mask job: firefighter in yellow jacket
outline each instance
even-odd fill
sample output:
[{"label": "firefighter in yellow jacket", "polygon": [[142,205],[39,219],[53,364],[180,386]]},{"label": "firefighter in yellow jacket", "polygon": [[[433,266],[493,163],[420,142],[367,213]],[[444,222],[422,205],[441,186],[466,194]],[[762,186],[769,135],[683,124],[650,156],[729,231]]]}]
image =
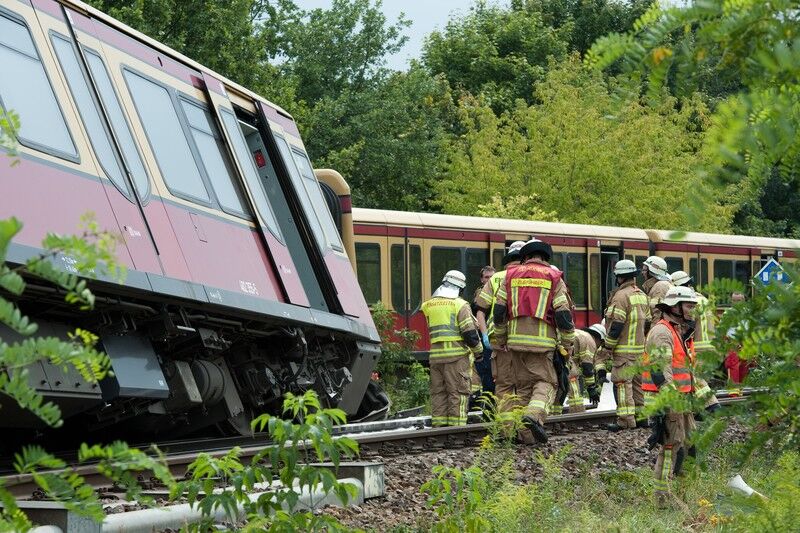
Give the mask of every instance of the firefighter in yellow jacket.
[{"label": "firefighter in yellow jacket", "polygon": [[558,384],[558,376],[554,363],[558,329],[561,345],[571,351],[575,335],[572,315],[569,304],[566,285],[562,278],[562,274],[551,268],[548,263],[553,253],[549,244],[534,239],[526,243],[520,251],[523,263],[508,269],[504,281],[498,291],[493,314],[496,340],[501,350],[510,351],[517,395],[527,404],[523,421],[538,442],[547,442],[544,425],[548,411],[555,398]]},{"label": "firefighter in yellow jacket", "polygon": [[605,328],[598,323],[576,331],[574,351],[569,363],[569,391],[568,404],[570,413],[583,412],[585,411],[581,389],[581,382],[588,393],[590,401],[594,404],[598,404],[600,399],[600,391],[595,382],[594,358],[597,347],[605,338]]},{"label": "firefighter in yellow jacket", "polygon": [[[605,313],[606,337],[595,358],[595,366],[599,383],[605,382],[606,374],[605,361],[612,359],[612,380],[614,384],[617,407],[617,422],[606,427],[611,431],[636,428],[636,408],[633,395],[634,368],[641,360],[644,350],[645,326],[650,320],[650,310],[647,297],[636,285],[635,280],[638,270],[632,260],[621,260],[616,263],[613,271],[618,286]],[[646,428],[646,420],[641,425]]]},{"label": "firefighter in yellow jacket", "polygon": [[[694,291],[688,287],[678,286],[670,289],[658,305],[663,317],[649,331],[646,342],[645,369],[642,375],[643,389],[649,394],[657,394],[659,390],[668,387],[688,396],[694,393],[694,375],[695,357],[693,337],[693,315],[697,300]],[[670,477],[679,474],[688,449],[688,437],[695,426],[692,412],[669,410],[662,415],[654,418],[653,433],[648,441],[651,448],[660,445],[659,455],[655,467],[656,497],[659,507],[666,504]]]},{"label": "firefighter in yellow jacket", "polygon": [[[676,286],[688,287],[694,290],[697,298],[697,305],[695,309],[694,340],[694,347],[697,355],[716,351],[710,340],[714,337],[716,316],[707,298],[695,290],[693,278],[687,273],[683,271],[676,271],[671,276],[672,283]],[[720,408],[719,402],[705,379],[696,374],[695,379],[695,396],[705,400],[705,409],[709,412],[713,412]]]},{"label": "firefighter in yellow jacket", "polygon": [[514,376],[510,353],[500,350],[494,335],[494,324],[491,319],[494,309],[497,293],[500,287],[504,282],[507,270],[520,264],[520,251],[525,242],[517,241],[510,245],[503,261],[505,269],[495,273],[481,289],[475,301],[477,308],[476,316],[479,324],[483,321],[487,326],[487,334],[484,343],[490,343],[492,350],[492,366],[495,383],[495,395],[497,399],[499,412],[507,412],[512,410],[516,406],[504,399],[514,394]]},{"label": "firefighter in yellow jacket", "polygon": [[429,359],[430,363],[432,422],[432,426],[442,426],[465,425],[467,421],[467,411],[471,388],[471,355],[480,360],[483,348],[469,304],[459,296],[466,285],[466,279],[463,273],[452,269],[444,277],[440,286],[434,293],[431,299],[423,303],[421,309],[426,318],[431,342]]}]

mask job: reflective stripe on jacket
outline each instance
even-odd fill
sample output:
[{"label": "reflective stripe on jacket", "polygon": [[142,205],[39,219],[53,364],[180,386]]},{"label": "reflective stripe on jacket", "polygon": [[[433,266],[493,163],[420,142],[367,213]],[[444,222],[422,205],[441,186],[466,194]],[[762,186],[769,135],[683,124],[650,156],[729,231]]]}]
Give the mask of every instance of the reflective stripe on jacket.
[{"label": "reflective stripe on jacket", "polygon": [[[463,338],[463,333],[475,329],[474,319],[471,313],[469,304],[461,298],[452,298],[435,297],[422,304],[421,309],[427,321],[431,344],[429,355],[431,360],[448,359],[463,356],[468,357],[473,353],[479,351],[477,347],[472,349],[467,346]],[[478,347],[482,348],[478,342]]]}]

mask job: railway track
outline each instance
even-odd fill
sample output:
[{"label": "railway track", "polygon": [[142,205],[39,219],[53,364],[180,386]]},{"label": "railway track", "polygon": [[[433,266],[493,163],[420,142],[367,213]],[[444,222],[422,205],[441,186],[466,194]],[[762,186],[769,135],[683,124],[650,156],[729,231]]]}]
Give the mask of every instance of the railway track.
[{"label": "railway track", "polygon": [[[470,413],[470,422],[466,426],[444,427],[430,427],[430,417],[415,417],[403,419],[351,424],[337,427],[334,431],[335,436],[346,436],[358,442],[362,458],[422,453],[445,448],[476,446],[490,430],[491,424],[481,421],[481,412]],[[162,442],[157,444],[174,476],[181,478],[199,453],[207,453],[216,457],[223,456],[237,446],[241,451],[240,457],[244,462],[271,444],[267,434],[258,434],[247,437],[233,437]],[[604,410],[590,409],[583,413],[549,416],[546,424],[551,437],[577,432],[598,431],[607,423],[616,420],[615,410]],[[0,476],[0,482],[16,498],[22,500],[40,497],[40,490],[31,475],[7,474]],[[107,493],[114,493],[114,488],[106,477],[99,473],[94,464],[74,466],[71,470],[80,475],[92,486]],[[747,391],[742,395],[732,395],[722,390],[718,395],[721,404],[729,405],[746,400]],[[153,482],[141,475],[141,482],[145,486]]]}]

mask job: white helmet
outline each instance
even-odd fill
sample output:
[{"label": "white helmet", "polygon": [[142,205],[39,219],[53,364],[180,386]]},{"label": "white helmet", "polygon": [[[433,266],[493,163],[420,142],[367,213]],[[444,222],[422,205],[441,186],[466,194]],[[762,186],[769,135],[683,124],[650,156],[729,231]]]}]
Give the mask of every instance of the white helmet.
[{"label": "white helmet", "polygon": [[665,280],[669,280],[669,274],[667,268],[667,264],[665,260],[657,256],[650,256],[645,260],[643,264],[647,266],[650,273],[655,277]]},{"label": "white helmet", "polygon": [[632,276],[638,273],[638,269],[633,261],[625,259],[619,261],[614,265],[613,273],[617,276]]},{"label": "white helmet", "polygon": [[588,331],[592,331],[598,334],[602,342],[605,340],[606,332],[604,325],[597,323],[592,325],[585,329]]},{"label": "white helmet", "polygon": [[666,294],[660,302],[662,304],[671,307],[676,305],[682,302],[697,303],[697,297],[695,293],[691,288],[683,286],[673,286],[668,290]]},{"label": "white helmet", "polygon": [[521,249],[526,243],[525,241],[514,241],[508,248],[507,254],[508,253],[519,252]]},{"label": "white helmet", "polygon": [[445,275],[442,280],[443,283],[449,283],[463,290],[466,286],[466,279],[465,275],[461,272],[456,270],[449,270]]},{"label": "white helmet", "polygon": [[683,286],[691,284],[693,278],[689,274],[684,271],[679,270],[672,273],[670,277],[672,282],[676,286]]}]

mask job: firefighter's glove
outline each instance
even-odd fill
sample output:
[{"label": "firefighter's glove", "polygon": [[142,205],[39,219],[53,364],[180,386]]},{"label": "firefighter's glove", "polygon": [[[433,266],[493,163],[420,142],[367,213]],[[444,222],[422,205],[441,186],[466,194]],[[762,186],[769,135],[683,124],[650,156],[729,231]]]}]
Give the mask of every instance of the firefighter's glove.
[{"label": "firefighter's glove", "polygon": [[665,415],[659,415],[652,418],[651,434],[647,441],[649,451],[652,450],[658,445],[665,441],[666,433],[666,419]]},{"label": "firefighter's glove", "polygon": [[591,385],[587,387],[587,391],[589,396],[590,402],[594,404],[599,404],[600,400],[600,396],[601,390],[597,385]]},{"label": "firefighter's glove", "polygon": [[597,380],[599,384],[605,383],[606,381],[607,374],[607,370],[603,368],[602,368],[597,371]]},{"label": "firefighter's glove", "polygon": [[491,347],[488,335],[489,334],[485,332],[483,333],[482,334],[482,339],[483,345],[486,349],[490,349]]}]

